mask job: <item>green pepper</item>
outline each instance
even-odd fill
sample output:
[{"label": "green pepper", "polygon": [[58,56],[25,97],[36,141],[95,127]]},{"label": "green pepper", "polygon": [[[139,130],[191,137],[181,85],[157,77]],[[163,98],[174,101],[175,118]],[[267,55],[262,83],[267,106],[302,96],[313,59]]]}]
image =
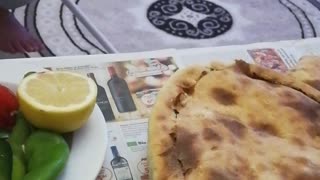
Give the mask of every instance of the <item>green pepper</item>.
[{"label": "green pepper", "polygon": [[23,78],[25,78],[30,75],[35,73],[37,72],[31,71],[29,72],[27,72],[24,76]]},{"label": "green pepper", "polygon": [[24,175],[26,174],[26,170],[25,163],[23,159],[23,157],[20,157],[16,155],[13,152],[12,161],[12,173],[11,171],[12,180],[22,180]]},{"label": "green pepper", "polygon": [[0,180],[10,180],[11,178],[12,158],[12,153],[11,148],[8,142],[0,139]]},{"label": "green pepper", "polygon": [[31,132],[31,130],[30,126],[26,121],[21,113],[17,114],[16,124],[13,129],[8,139],[12,150],[13,155],[12,158],[12,180],[22,180],[26,172],[26,168],[25,166],[26,162],[24,156],[23,146],[28,137]]},{"label": "green pepper", "polygon": [[9,136],[9,132],[4,130],[0,129],[0,139],[7,139]]},{"label": "green pepper", "polygon": [[44,131],[39,130],[31,134],[27,141],[25,145],[25,155],[28,163],[27,167],[28,171],[26,175],[23,180],[53,180],[57,178],[57,177],[63,169],[67,161],[69,154],[69,147],[64,139],[61,135],[50,132]]}]

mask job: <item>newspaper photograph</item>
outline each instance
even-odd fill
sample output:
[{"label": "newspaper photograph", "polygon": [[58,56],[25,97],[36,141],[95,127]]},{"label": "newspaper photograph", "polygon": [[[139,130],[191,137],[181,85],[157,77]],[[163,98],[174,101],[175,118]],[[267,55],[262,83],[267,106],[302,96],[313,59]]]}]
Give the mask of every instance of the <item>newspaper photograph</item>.
[{"label": "newspaper photograph", "polygon": [[266,68],[269,68],[277,71],[284,72],[288,70],[284,62],[280,56],[278,54],[275,49],[269,48],[265,48],[267,49],[256,49],[248,50],[248,52],[255,62],[256,63]]},{"label": "newspaper photograph", "polygon": [[[106,83],[107,94],[110,94],[112,99],[111,104],[112,111],[114,115],[114,120],[119,121],[147,118],[150,112],[151,108],[155,101],[156,95],[167,79],[178,69],[172,58],[164,57],[166,58],[158,58],[142,59],[131,61],[125,61],[112,63],[108,63],[102,66],[107,70],[106,76],[105,76],[107,84]],[[109,111],[104,112],[109,114]]]},{"label": "newspaper photograph", "polygon": [[247,50],[247,51],[256,64],[258,64],[266,68],[269,68],[279,72],[285,72],[290,69],[295,67],[295,66],[298,62],[300,57],[295,56],[295,54],[291,53],[291,49],[287,48],[277,48],[279,49],[271,48],[264,48],[258,49],[260,48],[256,49],[251,49]]},{"label": "newspaper photograph", "polygon": [[106,153],[106,158],[99,174],[96,180],[103,180],[108,179],[113,180],[131,180],[135,179],[148,180],[147,151],[147,141],[148,119],[143,120],[124,121],[117,123],[112,123],[108,133],[109,137],[109,146]]}]

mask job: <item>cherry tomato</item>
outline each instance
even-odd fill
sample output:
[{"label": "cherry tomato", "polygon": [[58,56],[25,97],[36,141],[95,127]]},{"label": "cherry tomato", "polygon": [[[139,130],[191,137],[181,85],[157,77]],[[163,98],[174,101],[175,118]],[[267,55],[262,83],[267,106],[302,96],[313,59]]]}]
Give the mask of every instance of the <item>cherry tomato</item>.
[{"label": "cherry tomato", "polygon": [[15,122],[15,113],[18,109],[18,102],[16,97],[15,94],[6,87],[2,85],[0,85],[0,128],[3,129],[10,129],[14,126]]}]

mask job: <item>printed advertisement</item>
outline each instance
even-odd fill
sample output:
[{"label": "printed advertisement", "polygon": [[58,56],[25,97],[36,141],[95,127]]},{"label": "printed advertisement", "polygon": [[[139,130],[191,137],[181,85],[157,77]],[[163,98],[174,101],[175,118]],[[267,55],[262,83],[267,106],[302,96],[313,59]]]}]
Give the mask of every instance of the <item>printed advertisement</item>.
[{"label": "printed advertisement", "polygon": [[147,151],[147,136],[148,122],[146,118],[145,120],[141,120],[125,121],[117,123],[111,123],[112,127],[108,132],[109,138],[109,148],[107,149],[106,156],[102,169],[98,175],[97,180],[113,179],[120,180],[131,180],[135,179],[148,180]]},{"label": "printed advertisement", "polygon": [[294,67],[298,62],[300,57],[296,57],[291,48],[285,48],[287,49],[281,48],[276,49],[274,48],[262,48],[260,49],[251,49],[247,50],[250,56],[254,61],[256,63],[266,68],[269,68],[279,72],[285,72],[290,69]]},{"label": "printed advertisement", "polygon": [[[148,118],[152,105],[155,103],[156,97],[160,89],[169,77],[178,69],[171,58],[151,58],[149,59],[143,59],[132,61],[117,62],[103,65],[107,71],[105,77],[107,93],[111,95],[112,102],[111,103],[111,108],[114,115],[114,120],[118,121]],[[110,114],[110,109],[107,113]]]}]

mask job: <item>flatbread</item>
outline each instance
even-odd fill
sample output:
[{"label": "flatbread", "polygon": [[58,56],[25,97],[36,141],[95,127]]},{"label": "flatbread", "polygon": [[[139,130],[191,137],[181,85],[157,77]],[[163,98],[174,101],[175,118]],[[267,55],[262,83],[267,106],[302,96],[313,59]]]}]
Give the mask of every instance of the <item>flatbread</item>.
[{"label": "flatbread", "polygon": [[[319,73],[317,69],[309,74],[308,78],[299,78],[298,71],[292,70],[285,75],[256,65],[248,64],[240,60],[233,65],[226,67],[208,66],[210,67],[196,66],[190,67],[179,71],[172,76],[160,92],[149,122],[148,158],[149,162],[150,179],[155,180],[196,180],[216,180],[234,179],[239,180],[278,180],[320,179],[320,91],[304,81]],[[304,60],[302,71],[307,72],[306,67],[310,62]],[[312,61],[318,66],[320,62]],[[308,69],[314,67],[308,65]]]},{"label": "flatbread", "polygon": [[303,56],[299,62],[298,66],[294,69],[288,72],[289,75],[297,80],[304,82],[307,84],[320,91],[320,57],[318,56]]}]

